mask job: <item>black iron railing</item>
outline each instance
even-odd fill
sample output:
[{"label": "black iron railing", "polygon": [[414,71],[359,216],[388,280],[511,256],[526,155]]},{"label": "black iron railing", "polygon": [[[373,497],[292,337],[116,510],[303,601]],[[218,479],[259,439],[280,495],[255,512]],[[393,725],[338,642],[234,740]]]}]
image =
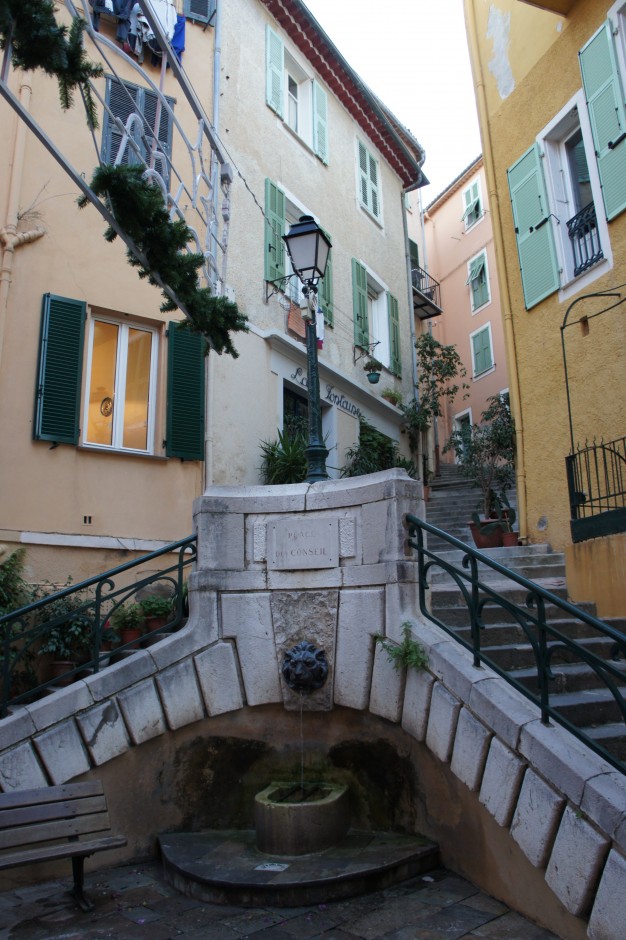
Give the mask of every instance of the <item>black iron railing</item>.
[{"label": "black iron railing", "polygon": [[[552,719],[566,728],[625,775],[626,765],[572,720],[564,716],[558,709],[555,663],[567,664],[566,669],[585,668],[597,677],[605,698],[604,709],[614,722],[623,723],[626,736],[626,674],[621,661],[626,659],[626,636],[616,629],[423,520],[409,514],[407,518],[409,529],[409,543],[417,552],[419,575],[419,601],[421,614],[444,630],[473,653],[474,665],[486,664],[540,708],[542,721],[547,724]],[[517,629],[532,651],[534,679],[529,686],[511,669],[505,668],[483,649],[483,635],[487,623],[508,623]],[[447,573],[458,590],[460,610],[465,611],[471,639],[467,640],[454,626],[433,613],[428,603],[430,573],[437,569]],[[460,549],[463,553],[460,566],[427,549],[425,536],[428,532],[447,542],[451,549]],[[504,582],[521,590],[522,603],[517,603],[501,594]],[[502,579],[491,584],[481,580],[480,573],[486,568],[496,572]],[[583,631],[586,640],[577,641]],[[594,648],[607,653],[595,652]]]},{"label": "black iron railing", "polygon": [[[134,641],[116,645],[113,652],[102,649],[103,639],[109,632],[112,619],[121,606],[151,592],[168,596],[173,603],[166,623],[150,635],[150,641],[161,632],[172,632],[180,626],[186,614],[185,570],[194,562],[196,555],[196,536],[190,536],[133,561],[44,597],[18,610],[0,617],[0,717],[5,717],[10,707],[40,698],[51,687],[99,671],[110,663],[112,656],[117,658],[136,647]],[[57,677],[41,680],[42,649],[49,645],[51,636],[74,636],[81,641],[82,654],[78,663]],[[160,562],[173,552],[176,559],[159,571],[154,570],[155,562]],[[129,576],[135,579],[129,585]]]},{"label": "black iron railing", "polygon": [[441,313],[440,290],[440,284],[424,270],[418,266],[413,266],[411,270],[411,278],[414,291],[413,302],[419,316],[424,319],[437,315]]},{"label": "black iron railing", "polygon": [[566,468],[570,505],[572,536],[575,541],[626,531],[626,436],[613,441],[587,444],[566,457]]},{"label": "black iron railing", "polygon": [[574,259],[574,276],[577,276],[602,259],[603,255],[597,224],[595,206],[591,202],[566,223],[572,247]]}]

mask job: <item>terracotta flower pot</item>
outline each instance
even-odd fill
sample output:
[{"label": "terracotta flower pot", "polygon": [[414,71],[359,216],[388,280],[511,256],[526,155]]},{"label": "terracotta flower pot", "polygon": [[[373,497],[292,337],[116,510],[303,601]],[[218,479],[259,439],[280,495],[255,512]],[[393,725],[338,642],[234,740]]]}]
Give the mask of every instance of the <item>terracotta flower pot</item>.
[{"label": "terracotta flower pot", "polygon": [[481,526],[477,526],[473,521],[469,523],[475,545],[479,549],[498,547],[503,546],[503,533],[500,527],[486,533],[483,530],[482,525],[486,525],[490,524],[490,520],[481,520]]},{"label": "terracotta flower pot", "polygon": [[139,648],[139,640],[142,635],[142,630],[135,628],[122,628],[120,631],[120,639],[122,645],[130,644],[130,649],[135,649]]},{"label": "terracotta flower pot", "polygon": [[503,546],[508,547],[513,547],[519,544],[519,532],[512,532],[506,531],[502,533],[502,542]]}]

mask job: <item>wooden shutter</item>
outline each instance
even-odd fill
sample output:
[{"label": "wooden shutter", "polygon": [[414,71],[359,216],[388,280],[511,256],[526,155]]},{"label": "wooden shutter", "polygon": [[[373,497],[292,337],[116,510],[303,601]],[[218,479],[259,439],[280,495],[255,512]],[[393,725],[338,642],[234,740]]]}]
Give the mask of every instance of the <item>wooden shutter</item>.
[{"label": "wooden shutter", "polygon": [[216,9],[216,0],[185,0],[184,5],[184,15],[189,19],[210,24]]},{"label": "wooden shutter", "polygon": [[[149,89],[140,89],[140,97],[142,112],[152,132],[156,131],[159,148],[165,155],[166,159],[161,158],[155,159],[155,170],[161,174],[169,189],[170,169],[169,160],[171,159],[172,123],[169,113],[165,107],[161,107],[159,125],[156,129],[156,119],[159,96]],[[149,166],[151,149],[142,142],[141,149],[145,161]],[[152,142],[152,137],[146,131],[145,138],[149,146]],[[173,109],[175,103],[174,99],[167,97],[168,104]]]},{"label": "wooden shutter", "polygon": [[389,330],[390,366],[391,372],[400,377],[402,370],[401,361],[399,315],[398,302],[396,298],[387,292],[388,322]]},{"label": "wooden shutter", "polygon": [[507,171],[525,303],[528,310],[559,288],[559,273],[554,236],[550,219],[550,213],[538,146],[535,144]]},{"label": "wooden shutter", "polygon": [[491,344],[490,330],[486,328],[472,336],[472,343],[474,363],[474,374],[478,375],[486,371],[492,367],[493,363]]},{"label": "wooden shutter", "polygon": [[33,438],[77,445],[79,437],[79,422],[86,307],[85,302],[46,294],[43,299],[37,386]]},{"label": "wooden shutter", "polygon": [[359,180],[360,188],[360,198],[362,203],[365,207],[370,208],[369,189],[368,156],[368,152],[359,140],[358,147]]},{"label": "wooden shutter", "polygon": [[334,319],[333,292],[332,252],[331,247],[329,254],[324,278],[320,280],[318,288],[319,304],[323,312],[325,324],[333,327]]},{"label": "wooden shutter", "polygon": [[327,107],[327,97],[326,93],[316,81],[313,81],[313,146],[316,154],[326,165],[328,162],[328,130]]},{"label": "wooden shutter", "polygon": [[285,276],[285,247],[282,237],[285,233],[285,194],[270,179],[265,180],[265,214],[266,218],[265,231],[265,262],[264,275],[266,281],[274,281]]},{"label": "wooden shutter", "polygon": [[353,257],[352,265],[353,308],[354,322],[354,337],[355,345],[361,347],[367,347],[369,343],[367,278],[366,269]]},{"label": "wooden shutter", "polygon": [[[107,78],[106,102],[113,116],[118,118],[124,126],[129,117],[137,108],[137,103],[139,87],[127,82],[122,82],[115,78]],[[118,156],[124,135],[119,130],[106,109],[103,126],[102,150],[101,159],[104,164],[114,164],[118,162],[123,165],[137,163],[137,158],[133,150],[127,146],[119,162]],[[138,140],[137,128],[133,127],[132,135],[134,140]]]},{"label": "wooden shutter", "polygon": [[590,120],[607,219],[612,219],[626,208],[626,116],[620,79],[610,24],[608,20],[579,53],[580,66]]},{"label": "wooden shutter", "polygon": [[282,118],[283,116],[284,88],[284,48],[283,43],[279,36],[267,24],[266,29],[266,103]]},{"label": "wooden shutter", "polygon": [[205,404],[205,341],[201,335],[178,328],[177,322],[170,322],[168,332],[168,363],[166,441],[166,456],[189,460],[204,460]]}]

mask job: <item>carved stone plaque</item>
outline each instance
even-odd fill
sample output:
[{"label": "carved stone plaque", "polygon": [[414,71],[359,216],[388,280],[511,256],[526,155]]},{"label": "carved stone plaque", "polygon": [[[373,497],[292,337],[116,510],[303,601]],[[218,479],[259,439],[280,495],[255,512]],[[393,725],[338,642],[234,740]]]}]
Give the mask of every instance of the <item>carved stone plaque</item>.
[{"label": "carved stone plaque", "polygon": [[338,519],[302,519],[292,518],[277,521],[268,526],[267,564],[269,569],[284,570],[314,569],[338,566],[339,552]]}]

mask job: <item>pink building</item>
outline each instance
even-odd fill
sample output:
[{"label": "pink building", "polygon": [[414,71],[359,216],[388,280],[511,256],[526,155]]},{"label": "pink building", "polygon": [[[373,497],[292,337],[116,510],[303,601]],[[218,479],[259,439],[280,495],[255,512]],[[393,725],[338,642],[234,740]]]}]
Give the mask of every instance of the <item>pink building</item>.
[{"label": "pink building", "polygon": [[429,321],[434,337],[442,344],[454,344],[467,370],[465,399],[461,391],[447,407],[443,416],[437,423],[435,443],[443,462],[454,462],[454,453],[440,453],[451,432],[466,423],[478,423],[490,396],[508,393],[508,377],[492,227],[482,154],[440,194],[424,211],[425,266],[431,276],[440,282],[442,315]]}]

